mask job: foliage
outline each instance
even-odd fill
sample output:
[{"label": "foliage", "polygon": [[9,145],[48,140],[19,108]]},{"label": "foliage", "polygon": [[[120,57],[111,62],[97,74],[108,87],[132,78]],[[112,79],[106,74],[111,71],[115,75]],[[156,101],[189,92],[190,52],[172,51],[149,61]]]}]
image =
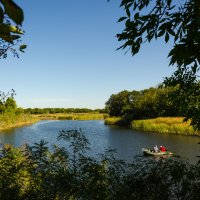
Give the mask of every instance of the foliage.
[{"label": "foliage", "polygon": [[[180,102],[186,111],[185,114],[186,120],[192,119],[192,124],[196,129],[200,129],[200,114],[199,116],[200,108],[198,103],[199,101],[198,92],[195,91],[197,86],[198,74],[200,67],[200,4],[199,0],[185,0],[181,1],[163,0],[121,0],[121,6],[125,11],[125,16],[121,17],[117,22],[124,22],[125,28],[120,34],[117,34],[118,41],[124,42],[118,49],[130,49],[133,55],[139,52],[141,45],[146,42],[150,42],[154,39],[164,38],[166,43],[172,41],[174,45],[167,56],[171,59],[169,65],[176,65],[176,70],[170,78],[165,78],[165,84],[175,86],[179,85],[180,90],[175,97],[178,98],[182,95],[183,102]],[[197,90],[199,92],[199,84]],[[186,104],[191,101],[191,104]]]},{"label": "foliage", "polygon": [[106,113],[104,109],[94,109],[94,110],[86,108],[26,108],[28,109],[24,109],[25,113],[34,114],[48,114],[65,113]]},{"label": "foliage", "polygon": [[23,109],[18,107],[14,98],[15,94],[15,92],[13,89],[8,92],[0,92],[0,129],[7,129],[20,126],[25,125],[36,122],[37,120],[37,119],[28,114],[24,114],[24,110]]},{"label": "foliage", "polygon": [[66,143],[66,147],[59,147],[55,145],[49,148],[46,142],[42,141],[31,146],[26,145],[20,148],[14,148],[7,145],[2,148],[0,163],[0,199],[9,200],[44,199],[61,200],[66,199],[70,200],[81,199],[112,200],[110,199],[123,200],[134,199],[139,200],[148,199],[146,200],[161,199],[167,200],[174,199],[185,200],[183,199],[198,200],[200,193],[200,187],[199,183],[200,179],[200,168],[199,164],[193,165],[187,163],[181,160],[171,159],[160,159],[156,160],[152,159],[137,159],[130,163],[120,160],[115,158],[113,150],[107,149],[100,157],[96,158],[89,156],[89,142],[82,131],[72,130],[67,131],[61,131],[58,136],[58,139]]},{"label": "foliage", "polygon": [[[20,41],[21,35],[24,33],[20,28],[24,19],[24,17],[23,10],[12,0],[1,0],[0,3],[0,58],[6,58],[7,56],[8,51],[11,51],[14,55],[18,57],[18,53],[16,47]],[[19,51],[23,52],[26,47],[26,45],[22,45],[18,47]]]},{"label": "foliage", "polygon": [[[185,117],[184,121],[190,121],[192,126],[196,129],[199,130],[200,130],[200,120],[199,122],[200,116],[200,110],[199,112],[200,104],[200,82],[195,80],[191,82],[189,79],[187,82],[187,84],[183,83],[178,85],[178,89],[173,92],[171,96],[171,98],[175,99],[175,106],[179,107],[182,112],[182,114],[181,115]],[[188,89],[188,85],[190,85],[190,89]]]},{"label": "foliage", "polygon": [[8,93],[2,92],[0,90],[0,113],[5,113],[5,111],[11,110],[15,110],[17,107],[15,99],[14,101],[15,92],[12,88],[11,90],[7,92]]},{"label": "foliage", "polygon": [[120,121],[121,123],[122,118],[120,117],[109,117],[105,119],[105,124],[108,125],[119,125]]},{"label": "foliage", "polygon": [[159,117],[175,116],[179,116],[183,112],[173,100],[173,98],[170,98],[172,93],[176,90],[175,88],[165,87],[159,87],[157,88],[151,88],[139,91],[130,91],[132,92],[124,91],[120,92],[116,94],[111,95],[109,99],[106,103],[106,109],[107,109],[110,116],[120,116],[124,122],[126,124],[133,120],[138,119],[145,119]]}]

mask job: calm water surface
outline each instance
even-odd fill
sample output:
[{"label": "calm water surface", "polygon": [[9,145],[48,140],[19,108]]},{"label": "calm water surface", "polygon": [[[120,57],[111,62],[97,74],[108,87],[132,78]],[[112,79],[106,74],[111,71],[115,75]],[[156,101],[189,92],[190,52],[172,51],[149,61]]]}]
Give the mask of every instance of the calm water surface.
[{"label": "calm water surface", "polygon": [[31,144],[38,142],[42,139],[49,142],[50,145],[55,144],[63,144],[57,141],[57,136],[60,130],[82,129],[85,135],[89,140],[91,144],[92,154],[103,153],[105,149],[109,148],[117,149],[117,157],[121,159],[132,160],[136,156],[142,156],[141,148],[146,147],[152,147],[157,144],[158,145],[163,145],[183,158],[189,159],[190,161],[195,162],[197,161],[197,155],[200,155],[200,145],[196,144],[200,141],[200,137],[185,136],[169,135],[162,135],[154,133],[148,133],[137,131],[130,129],[120,127],[110,126],[104,125],[104,121],[76,121],[65,120],[61,121],[41,121],[35,124],[28,126],[13,129],[8,131],[0,132],[0,144],[10,143],[15,146],[20,146],[26,143]]}]

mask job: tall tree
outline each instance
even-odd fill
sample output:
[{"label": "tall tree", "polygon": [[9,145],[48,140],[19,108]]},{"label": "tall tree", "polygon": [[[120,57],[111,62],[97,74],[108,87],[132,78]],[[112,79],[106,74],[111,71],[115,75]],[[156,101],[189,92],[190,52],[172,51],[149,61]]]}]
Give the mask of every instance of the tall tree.
[{"label": "tall tree", "polygon": [[129,107],[131,99],[130,98],[130,92],[126,90],[122,91],[117,94],[112,94],[108,101],[104,104],[106,104],[106,110],[108,110],[110,116],[121,116],[123,115],[125,110],[127,110],[127,107]]},{"label": "tall tree", "polygon": [[[199,84],[197,83],[198,77],[198,72],[200,68],[200,0],[184,0],[180,1],[164,0],[121,0],[121,6],[125,11],[125,16],[121,17],[117,22],[124,22],[125,27],[123,31],[117,35],[118,40],[123,42],[123,45],[117,49],[130,49],[133,56],[134,55],[139,52],[141,45],[146,42],[150,42],[154,39],[164,37],[166,44],[171,39],[175,43],[168,55],[170,61],[169,65],[176,65],[176,70],[170,78],[165,78],[165,83],[169,85],[179,85],[179,92],[177,96],[181,94],[186,98],[182,103],[182,107],[185,107],[185,117],[192,120],[192,124],[195,128],[200,129],[200,106],[197,98],[199,91]],[[187,106],[189,101],[192,99],[195,104],[193,105]],[[197,110],[192,114],[188,115],[192,109]]]}]

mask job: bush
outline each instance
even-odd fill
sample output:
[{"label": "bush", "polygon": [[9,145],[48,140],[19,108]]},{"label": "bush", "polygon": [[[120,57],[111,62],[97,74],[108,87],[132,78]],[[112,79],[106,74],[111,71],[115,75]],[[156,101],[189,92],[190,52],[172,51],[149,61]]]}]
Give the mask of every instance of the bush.
[{"label": "bush", "polygon": [[55,146],[49,148],[46,142],[42,141],[31,146],[26,145],[20,148],[14,148],[7,145],[2,149],[0,163],[0,199],[7,200],[13,200],[52,199],[59,200],[68,199],[73,200],[77,199],[90,200],[133,200],[151,200],[158,199],[167,200],[176,199],[183,200],[187,199],[194,200],[198,200],[200,195],[200,168],[199,164],[193,165],[187,163],[181,160],[173,159],[147,159],[141,158],[130,163],[125,162],[115,158],[113,150],[106,150],[105,153],[96,158],[89,156],[89,142],[81,131],[73,130],[61,131],[58,136],[58,140],[63,140],[66,144],[66,148]]}]

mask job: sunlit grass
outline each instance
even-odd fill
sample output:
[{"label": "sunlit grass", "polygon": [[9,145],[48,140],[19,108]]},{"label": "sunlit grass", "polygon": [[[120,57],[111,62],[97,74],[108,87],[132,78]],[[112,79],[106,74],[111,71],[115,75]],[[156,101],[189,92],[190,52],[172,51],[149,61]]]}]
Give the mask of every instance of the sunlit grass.
[{"label": "sunlit grass", "polygon": [[108,125],[119,125],[117,124],[121,121],[121,117],[110,117],[105,119],[105,124]]},{"label": "sunlit grass", "polygon": [[54,119],[61,120],[103,120],[109,116],[107,114],[95,113],[75,113],[65,114],[61,113],[57,113],[55,114],[45,114],[33,115],[35,116],[39,119],[44,120],[49,120],[53,119],[56,120]]},{"label": "sunlit grass", "polygon": [[34,123],[38,121],[38,119],[37,118],[27,114],[17,114],[17,115],[13,113],[8,113],[6,114],[0,114],[0,130],[2,130],[18,127]]},{"label": "sunlit grass", "polygon": [[191,127],[189,122],[183,122],[183,118],[179,117],[161,117],[159,118],[143,120],[135,120],[131,122],[131,128],[135,129],[140,130],[151,132],[164,133],[171,134],[190,135],[196,135],[200,136],[200,132],[194,130],[192,126]]},{"label": "sunlit grass", "polygon": [[[200,136],[200,130],[199,132],[194,130],[192,126],[190,126],[190,122],[183,122],[183,119],[185,118],[179,117],[159,117],[159,118],[143,120],[134,120],[130,123],[130,127],[137,130],[140,130],[148,132],[152,132],[170,134],[189,135],[195,135]],[[108,125],[118,125],[123,124],[122,122],[122,118],[118,117],[110,117],[106,119],[105,120],[105,124]]]}]

